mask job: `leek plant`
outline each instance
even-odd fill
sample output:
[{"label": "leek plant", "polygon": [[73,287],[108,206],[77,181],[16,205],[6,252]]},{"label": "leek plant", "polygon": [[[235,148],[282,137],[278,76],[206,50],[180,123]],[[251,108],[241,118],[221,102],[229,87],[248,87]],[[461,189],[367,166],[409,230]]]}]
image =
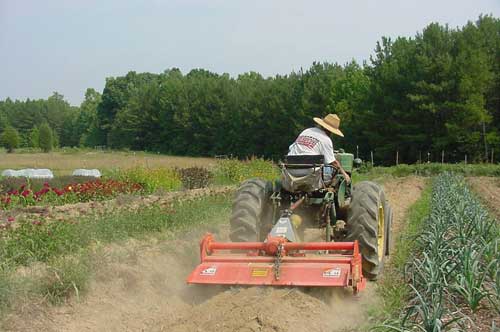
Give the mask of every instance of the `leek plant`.
[{"label": "leek plant", "polygon": [[424,224],[423,230],[418,236],[416,249],[414,254],[405,266],[405,276],[410,288],[408,303],[397,318],[387,322],[376,328],[395,331],[419,331],[434,332],[452,330],[460,327],[464,321],[474,322],[463,313],[476,311],[490,303],[488,310],[499,310],[499,291],[500,279],[498,270],[500,261],[499,238],[499,226],[469,189],[462,177],[449,173],[444,173],[434,179],[430,213]]}]

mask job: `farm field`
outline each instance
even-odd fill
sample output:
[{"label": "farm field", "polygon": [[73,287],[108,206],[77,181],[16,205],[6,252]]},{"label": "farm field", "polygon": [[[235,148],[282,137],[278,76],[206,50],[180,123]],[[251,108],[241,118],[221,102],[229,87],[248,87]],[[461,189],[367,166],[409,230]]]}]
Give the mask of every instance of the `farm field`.
[{"label": "farm field", "polygon": [[[379,168],[372,172],[355,174],[354,181],[373,180],[383,185],[386,199],[390,202],[394,216],[392,227],[392,251],[386,261],[385,272],[377,282],[369,282],[366,289],[356,296],[346,289],[231,287],[206,287],[187,285],[185,279],[199,261],[198,241],[206,231],[214,233],[217,239],[228,240],[232,195],[239,182],[245,177],[276,176],[274,165],[261,160],[242,162],[232,160],[213,162],[213,171],[225,174],[227,180],[194,190],[155,191],[136,194],[120,194],[110,199],[58,205],[26,205],[0,211],[0,220],[5,227],[0,230],[0,256],[3,272],[0,276],[0,330],[11,331],[192,331],[363,331],[386,324],[404,331],[413,331],[406,327],[427,322],[411,309],[415,303],[402,270],[422,263],[422,252],[431,245],[426,242],[431,230],[447,230],[448,217],[435,215],[453,212],[466,183],[498,217],[499,179],[494,177],[464,177],[447,172],[438,174],[438,165],[430,165],[433,177],[409,175],[407,168]],[[472,331],[489,331],[500,323],[495,317],[496,310],[489,301],[495,292],[490,276],[496,273],[494,263],[489,263],[486,286],[490,293],[486,296],[481,285],[474,284],[471,293],[467,283],[445,291],[465,299],[458,302],[466,326]],[[482,233],[489,221],[483,212],[475,216],[449,217],[452,226],[461,229],[466,218],[479,218],[481,228],[475,231],[467,246],[473,248],[482,241],[492,248],[491,236],[495,236],[495,230]],[[430,311],[444,321],[451,319],[430,301]],[[482,209],[467,190],[464,195],[475,212]],[[433,218],[444,223],[434,228],[424,224]],[[119,153],[125,165],[136,157]],[[401,322],[405,310],[409,310],[411,322]],[[473,174],[478,170],[471,165],[464,174]],[[148,182],[159,173],[145,173]],[[69,155],[76,160],[85,154]],[[170,167],[167,157],[159,157]],[[474,310],[469,310],[468,303],[473,303]],[[489,257],[495,255],[493,248]]]},{"label": "farm field", "polygon": [[[184,279],[198,261],[198,239],[207,230],[214,232],[218,238],[227,239],[230,205],[226,206],[203,219],[201,229],[178,232],[165,239],[155,238],[132,240],[105,246],[101,255],[101,261],[85,297],[79,300],[74,298],[62,305],[49,307],[34,303],[25,304],[8,316],[3,327],[8,331],[79,331],[83,330],[106,331],[256,331],[357,331],[370,322],[370,310],[381,305],[382,298],[377,294],[377,284],[370,283],[365,291],[357,298],[345,290],[326,291],[322,290],[252,288],[233,288],[229,289],[187,286]],[[420,196],[426,182],[424,178],[408,177],[384,181],[387,198],[393,203],[394,219],[394,228],[397,232],[404,227],[403,222],[408,209]],[[335,310],[341,306],[343,310]]]},{"label": "farm field", "polygon": [[211,158],[201,158],[158,155],[141,152],[124,152],[84,151],[79,151],[75,152],[70,150],[70,152],[28,153],[0,153],[0,170],[9,168],[13,169],[28,168],[48,168],[52,170],[55,175],[70,175],[74,169],[82,168],[91,169],[95,168],[105,172],[111,169],[126,169],[139,166],[155,168],[158,167],[178,168],[193,167],[209,167],[214,165],[215,160]]}]

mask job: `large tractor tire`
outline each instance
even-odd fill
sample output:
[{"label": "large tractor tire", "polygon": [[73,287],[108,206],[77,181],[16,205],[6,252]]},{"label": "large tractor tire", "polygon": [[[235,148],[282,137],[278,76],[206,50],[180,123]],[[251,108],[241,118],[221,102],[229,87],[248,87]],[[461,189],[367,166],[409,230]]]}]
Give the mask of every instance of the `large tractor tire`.
[{"label": "large tractor tire", "polygon": [[235,195],[233,201],[232,212],[230,220],[230,239],[234,242],[242,242],[263,241],[267,236],[273,225],[272,220],[272,205],[270,201],[270,196],[272,193],[272,183],[261,179],[251,179],[242,183]]},{"label": "large tractor tire", "polygon": [[374,182],[364,181],[355,185],[353,189],[352,198],[348,212],[347,224],[348,230],[347,241],[358,241],[363,258],[363,275],[370,280],[376,280],[382,271],[385,257],[389,252],[390,236],[390,228],[392,221],[392,210],[387,202],[382,188]]}]

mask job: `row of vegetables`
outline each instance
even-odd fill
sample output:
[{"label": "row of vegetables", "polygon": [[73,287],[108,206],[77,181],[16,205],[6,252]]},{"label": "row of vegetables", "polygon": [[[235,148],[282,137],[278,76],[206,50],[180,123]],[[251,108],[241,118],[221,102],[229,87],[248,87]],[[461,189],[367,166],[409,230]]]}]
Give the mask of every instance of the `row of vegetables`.
[{"label": "row of vegetables", "polygon": [[[462,177],[448,173],[444,173],[435,179],[433,189],[430,214],[424,224],[423,230],[416,240],[416,253],[407,264],[405,270],[405,277],[410,287],[410,301],[396,321],[389,322],[384,326],[393,331],[431,331],[466,330],[478,328],[472,317],[477,315],[479,310],[486,308],[486,312],[500,315],[500,229],[497,223],[488,213],[486,209],[470,191]],[[490,319],[486,324],[494,324],[487,329],[495,331],[495,320]]]}]

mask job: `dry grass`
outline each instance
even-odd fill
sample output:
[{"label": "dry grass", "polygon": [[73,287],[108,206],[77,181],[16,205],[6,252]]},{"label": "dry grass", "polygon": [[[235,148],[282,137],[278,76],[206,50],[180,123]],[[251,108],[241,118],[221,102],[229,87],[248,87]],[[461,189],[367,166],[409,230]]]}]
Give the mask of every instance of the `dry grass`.
[{"label": "dry grass", "polygon": [[139,152],[112,152],[90,151],[67,153],[62,152],[40,153],[17,153],[9,154],[0,152],[0,170],[7,169],[34,168],[49,168],[57,175],[66,175],[71,174],[74,169],[81,168],[85,168],[89,169],[96,168],[102,171],[119,168],[125,169],[137,166],[154,167],[178,167],[182,168],[195,166],[202,167],[209,167],[215,164],[215,159],[207,158],[178,157],[174,156],[157,155]]}]

